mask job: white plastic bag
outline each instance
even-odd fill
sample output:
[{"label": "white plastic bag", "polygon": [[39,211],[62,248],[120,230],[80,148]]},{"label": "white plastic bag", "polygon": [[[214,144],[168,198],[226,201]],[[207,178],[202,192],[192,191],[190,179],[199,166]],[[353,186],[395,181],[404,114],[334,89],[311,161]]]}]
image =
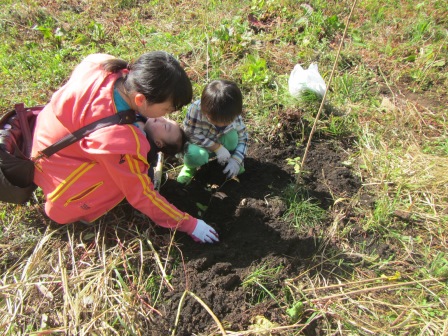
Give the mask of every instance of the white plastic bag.
[{"label": "white plastic bag", "polygon": [[290,94],[295,97],[299,97],[301,93],[305,90],[311,90],[322,96],[324,95],[326,90],[326,86],[325,82],[319,73],[317,63],[311,63],[308,69],[304,70],[300,64],[296,64],[290,75],[288,83],[289,89]]}]

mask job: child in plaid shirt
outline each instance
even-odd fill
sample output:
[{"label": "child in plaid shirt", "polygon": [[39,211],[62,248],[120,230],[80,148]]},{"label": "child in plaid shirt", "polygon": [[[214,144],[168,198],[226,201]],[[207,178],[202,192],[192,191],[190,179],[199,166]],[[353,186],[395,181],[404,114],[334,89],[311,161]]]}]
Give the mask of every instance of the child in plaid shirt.
[{"label": "child in plaid shirt", "polygon": [[214,80],[205,87],[202,93],[201,99],[196,101],[190,106],[183,124],[185,131],[191,142],[184,156],[184,166],[179,174],[177,181],[183,184],[189,184],[198,168],[208,162],[210,158],[216,157],[219,164],[224,166],[223,172],[229,179],[244,172],[243,162],[247,152],[248,135],[242,117],[242,94],[236,83],[226,80]]}]

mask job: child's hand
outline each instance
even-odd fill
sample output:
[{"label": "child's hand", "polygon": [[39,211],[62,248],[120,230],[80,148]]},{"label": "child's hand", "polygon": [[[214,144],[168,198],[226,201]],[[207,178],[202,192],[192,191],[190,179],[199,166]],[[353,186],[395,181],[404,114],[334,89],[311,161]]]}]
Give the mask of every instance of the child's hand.
[{"label": "child's hand", "polygon": [[219,145],[218,149],[215,150],[216,156],[217,156],[217,160],[220,165],[224,165],[230,158],[231,156],[230,152],[224,147],[225,146]]},{"label": "child's hand", "polygon": [[194,230],[191,235],[193,239],[197,242],[206,243],[212,243],[219,242],[219,237],[215,230],[210,226],[206,224],[203,220],[198,219],[196,227]]},{"label": "child's hand", "polygon": [[223,171],[224,174],[226,174],[227,178],[231,178],[237,175],[238,175],[240,169],[240,165],[235,159],[231,158]]}]

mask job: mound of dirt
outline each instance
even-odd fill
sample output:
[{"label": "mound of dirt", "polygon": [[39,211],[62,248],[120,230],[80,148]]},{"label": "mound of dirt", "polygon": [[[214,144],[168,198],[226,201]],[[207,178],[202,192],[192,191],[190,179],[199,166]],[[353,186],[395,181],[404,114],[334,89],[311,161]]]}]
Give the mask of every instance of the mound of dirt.
[{"label": "mound of dirt", "polygon": [[[164,292],[163,317],[157,317],[153,335],[166,335],[172,332],[181,298],[186,288],[200,297],[228,330],[246,330],[253,322],[251,318],[262,315],[272,322],[287,324],[289,320],[284,310],[279,308],[275,301],[268,297],[258,303],[250,299],[254,290],[245,280],[257,265],[267,265],[279,269],[268,286],[273,295],[281,295],[282,281],[299,273],[299,267],[318,250],[319,241],[312,234],[302,235],[282,218],[288,206],[284,197],[284,190],[296,181],[293,166],[287,164],[286,158],[302,157],[305,146],[296,146],[297,128],[301,121],[298,112],[295,118],[289,115],[280,126],[281,131],[270,135],[269,140],[251,141],[245,164],[246,172],[235,179],[226,181],[220,166],[214,160],[200,169],[191,184],[183,187],[173,179],[167,179],[160,192],[180,209],[205,220],[216,229],[220,237],[220,243],[212,245],[195,243],[186,235],[178,234],[177,244],[182,254],[184,263],[173,269],[171,283],[175,289]],[[338,197],[351,197],[361,186],[358,178],[343,163],[347,158],[344,141],[321,139],[313,143],[308,152],[302,184],[323,209],[328,209]],[[196,299],[188,295],[182,305],[176,335],[209,334],[217,329],[212,317]]]}]

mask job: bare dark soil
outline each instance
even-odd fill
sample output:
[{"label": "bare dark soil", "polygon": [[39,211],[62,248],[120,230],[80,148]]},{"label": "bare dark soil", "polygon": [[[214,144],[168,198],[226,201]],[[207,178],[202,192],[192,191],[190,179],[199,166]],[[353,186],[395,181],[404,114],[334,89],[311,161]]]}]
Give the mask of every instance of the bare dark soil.
[{"label": "bare dark soil", "polygon": [[[302,157],[305,145],[296,145],[299,134],[296,129],[302,128],[299,112],[292,112],[267,139],[251,140],[249,152],[245,162],[246,172],[236,180],[226,181],[221,168],[216,162],[211,162],[200,170],[190,185],[184,187],[172,179],[167,180],[160,192],[181,209],[201,218],[216,229],[220,237],[220,243],[212,245],[195,243],[186,235],[178,233],[177,241],[184,263],[171,270],[173,290],[164,292],[163,317],[157,317],[152,335],[166,335],[172,332],[181,296],[186,288],[201,298],[228,330],[246,330],[254,316],[263,316],[271,321],[284,325],[290,323],[284,307],[280,308],[278,304],[268,296],[258,304],[252,296],[254,290],[243,285],[244,280],[254,269],[256,265],[282,266],[280,271],[268,286],[271,293],[277,296],[282,295],[283,280],[297,276],[299,270],[318,250],[319,238],[315,236],[313,228],[302,234],[283,219],[287,206],[284,190],[297,182],[292,165],[287,164],[286,158]],[[323,139],[315,137],[308,153],[305,168],[307,172],[301,182],[301,188],[325,210],[329,210],[335,200],[341,197],[350,197],[357,193],[361,185],[360,181],[349,168],[342,164],[347,158],[347,150],[350,145],[350,140]],[[193,297],[187,296],[182,307],[176,335],[208,334],[218,331],[215,323],[210,315]],[[311,330],[304,330],[308,334],[316,334]],[[329,225],[330,220],[322,225]]]}]

